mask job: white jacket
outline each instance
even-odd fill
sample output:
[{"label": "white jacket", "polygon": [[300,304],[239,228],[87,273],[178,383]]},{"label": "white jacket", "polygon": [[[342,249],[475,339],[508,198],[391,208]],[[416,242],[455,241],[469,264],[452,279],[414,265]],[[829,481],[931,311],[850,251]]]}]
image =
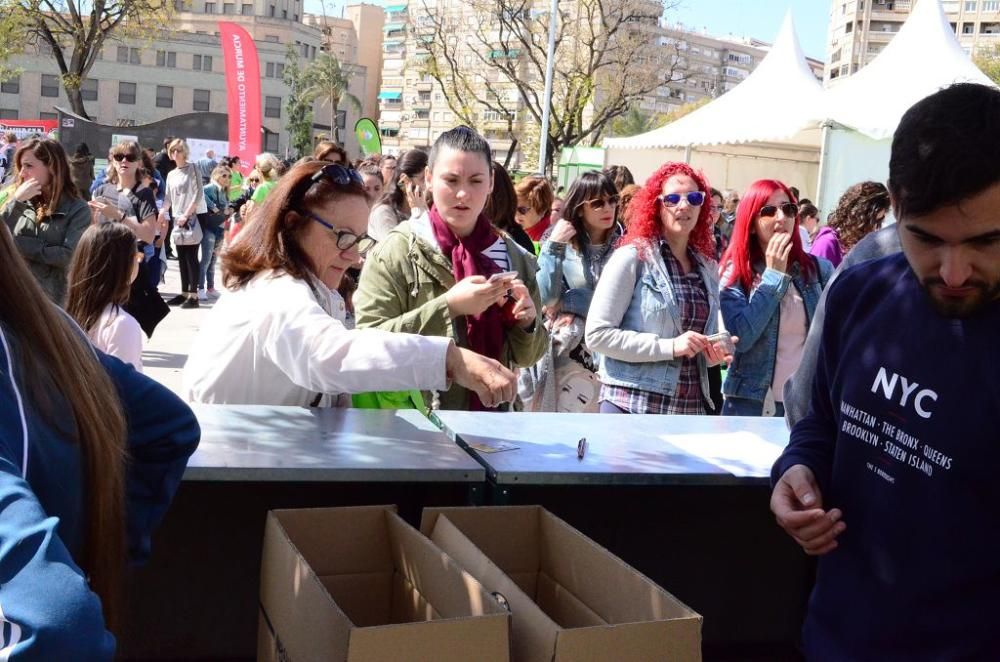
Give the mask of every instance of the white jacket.
[{"label": "white jacket", "polygon": [[[317,281],[311,284],[280,272],[262,272],[243,288],[223,293],[201,327],[184,369],[184,395],[189,401],[206,403],[310,406],[319,394],[331,395],[384,390],[446,390],[445,358],[451,340],[441,337],[428,337],[371,330],[347,330],[343,324],[345,310],[342,298]],[[321,404],[330,404],[332,397],[325,397]]]}]

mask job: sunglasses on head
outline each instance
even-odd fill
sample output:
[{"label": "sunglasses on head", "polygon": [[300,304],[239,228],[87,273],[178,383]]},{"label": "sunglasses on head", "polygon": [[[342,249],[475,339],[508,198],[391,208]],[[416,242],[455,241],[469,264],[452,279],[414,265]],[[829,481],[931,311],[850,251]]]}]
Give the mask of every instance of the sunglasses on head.
[{"label": "sunglasses on head", "polygon": [[700,191],[693,191],[685,194],[673,193],[665,194],[658,196],[658,200],[666,207],[674,207],[680,204],[682,199],[686,200],[691,207],[699,207],[705,202],[705,193]]},{"label": "sunglasses on head", "polygon": [[775,217],[780,209],[785,217],[795,217],[798,211],[796,203],[788,202],[780,205],[766,205],[761,208],[758,215],[763,218]]},{"label": "sunglasses on head", "polygon": [[113,155],[113,159],[118,162],[127,161],[131,163],[138,161],[139,157],[135,156],[131,154],[124,154],[121,153]]},{"label": "sunglasses on head", "polygon": [[600,198],[584,201],[582,204],[589,206],[594,211],[599,211],[603,210],[605,206],[609,206],[613,207],[617,205],[619,201],[619,195],[613,195],[605,198]]}]

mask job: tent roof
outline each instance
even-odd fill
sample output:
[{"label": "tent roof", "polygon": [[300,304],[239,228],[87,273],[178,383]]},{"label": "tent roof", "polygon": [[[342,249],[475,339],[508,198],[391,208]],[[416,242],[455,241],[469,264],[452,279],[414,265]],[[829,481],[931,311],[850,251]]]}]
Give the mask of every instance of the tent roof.
[{"label": "tent roof", "polygon": [[869,64],[841,83],[837,83],[826,91],[825,105],[827,118],[875,139],[883,139],[893,135],[903,114],[916,102],[953,83],[972,82],[995,86],[993,82],[979,70],[962,48],[947,19],[939,0],[919,0],[901,29],[882,52]]},{"label": "tent roof", "polygon": [[708,104],[669,124],[641,135],[624,138],[606,138],[603,143],[604,147],[643,149],[731,143],[788,141],[809,125],[815,126],[821,115],[822,88],[805,59],[795,32],[789,12],[769,53],[747,78],[733,89]]}]

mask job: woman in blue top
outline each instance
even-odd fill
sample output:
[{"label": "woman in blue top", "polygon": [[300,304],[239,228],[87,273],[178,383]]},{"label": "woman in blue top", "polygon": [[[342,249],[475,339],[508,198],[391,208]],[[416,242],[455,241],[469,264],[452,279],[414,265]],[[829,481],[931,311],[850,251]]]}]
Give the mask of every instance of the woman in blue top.
[{"label": "woman in blue top", "polygon": [[217,255],[220,250],[224,234],[224,226],[227,218],[233,211],[229,197],[230,184],[232,175],[229,166],[217,166],[211,174],[211,182],[204,187],[205,202],[208,210],[203,219],[203,233],[199,271],[198,297],[201,301],[218,298],[219,294],[215,288],[215,267]]},{"label": "woman in blue top", "polygon": [[784,416],[782,388],[800,362],[808,329],[821,293],[834,268],[828,261],[808,255],[801,245],[795,199],[783,183],[773,180],[759,180],[751,185],[740,201],[729,247],[723,257],[720,297],[723,320],[726,330],[741,338],[723,387],[725,399],[722,414],[744,416]]},{"label": "woman in blue top", "polygon": [[94,351],[81,330],[43,294],[5,228],[0,228],[0,497],[0,621],[4,659],[73,660],[112,660],[115,650],[114,628],[121,620],[120,592],[127,561],[142,561],[148,555],[151,531],[162,519],[201,434],[192,411],[173,394],[120,361]]}]

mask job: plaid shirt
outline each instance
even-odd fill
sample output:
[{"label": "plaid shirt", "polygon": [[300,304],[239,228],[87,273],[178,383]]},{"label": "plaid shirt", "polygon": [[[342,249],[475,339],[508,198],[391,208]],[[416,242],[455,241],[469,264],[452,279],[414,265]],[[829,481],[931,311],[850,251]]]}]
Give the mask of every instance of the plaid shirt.
[{"label": "plaid shirt", "polygon": [[[634,388],[612,385],[602,385],[600,400],[608,402],[630,413],[701,415],[707,413],[702,392],[697,357],[683,358],[676,388],[673,394],[655,393]],[[688,255],[693,268],[685,274],[682,267],[665,242],[661,242],[661,251],[676,299],[679,303],[682,328],[704,334],[710,311],[707,288],[697,268],[697,260],[692,250],[688,247]]]}]

